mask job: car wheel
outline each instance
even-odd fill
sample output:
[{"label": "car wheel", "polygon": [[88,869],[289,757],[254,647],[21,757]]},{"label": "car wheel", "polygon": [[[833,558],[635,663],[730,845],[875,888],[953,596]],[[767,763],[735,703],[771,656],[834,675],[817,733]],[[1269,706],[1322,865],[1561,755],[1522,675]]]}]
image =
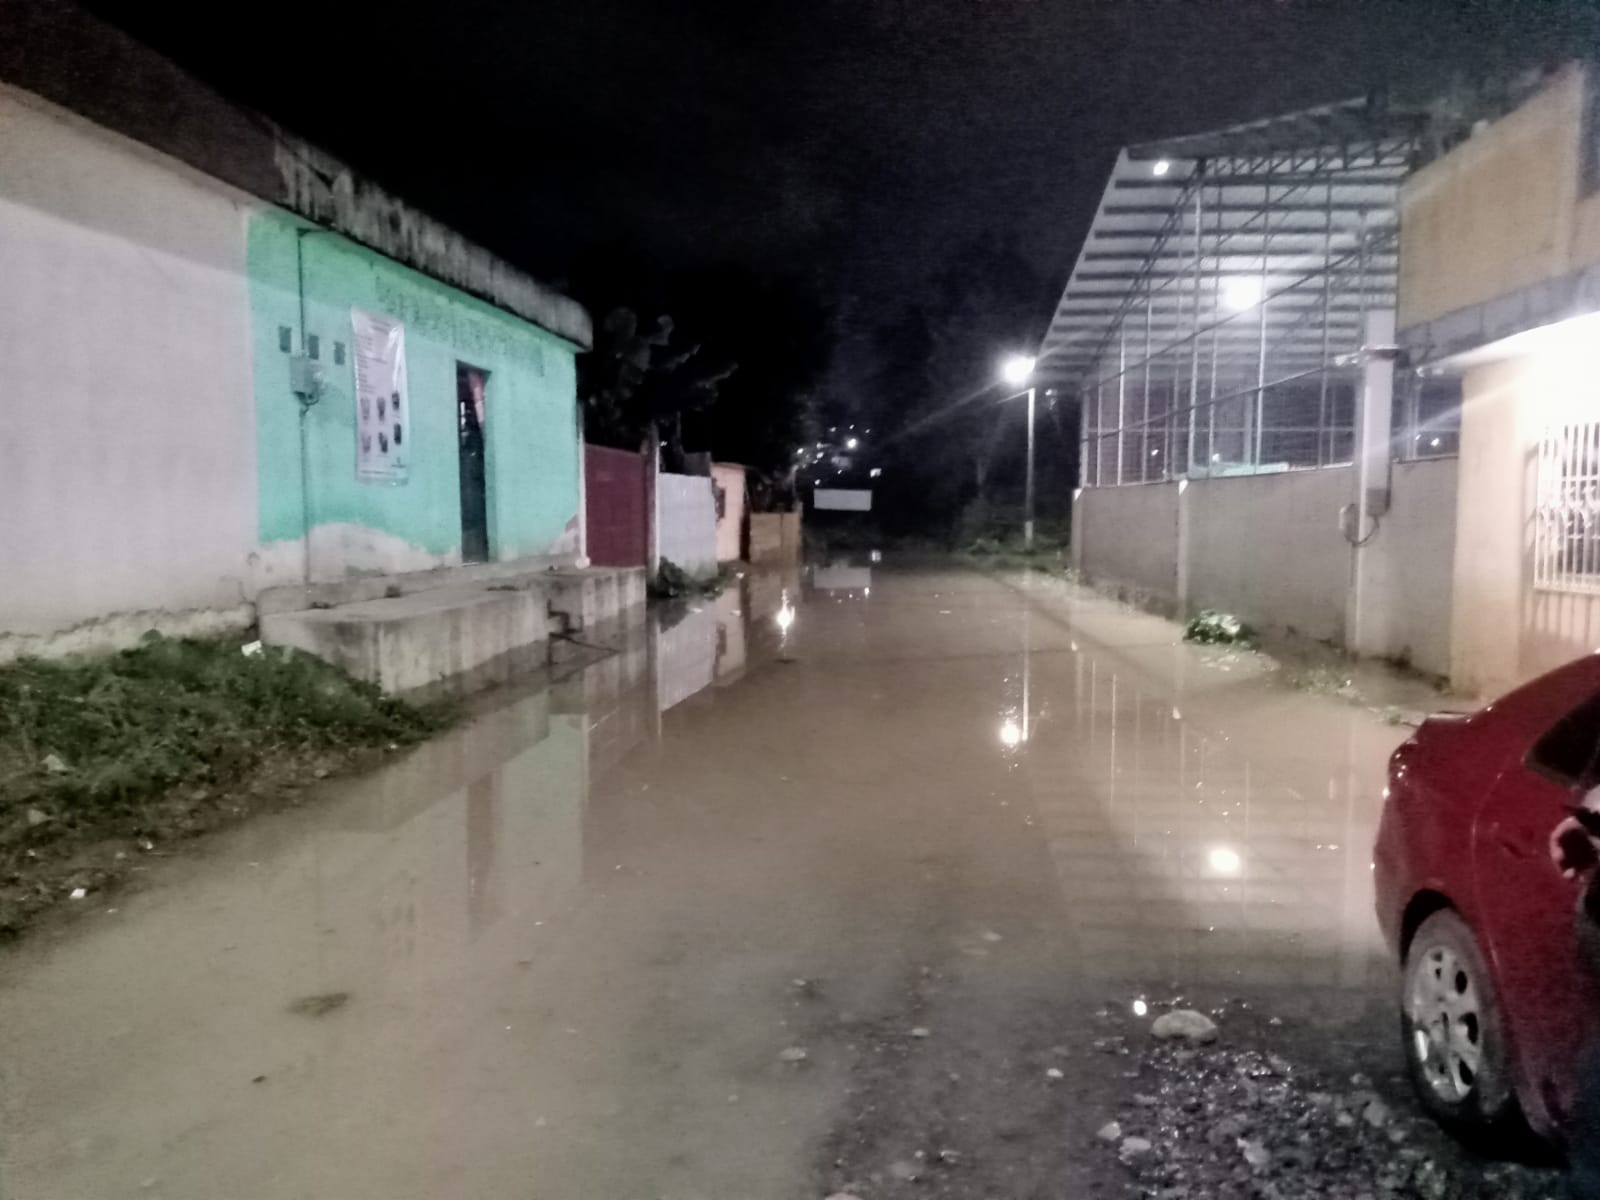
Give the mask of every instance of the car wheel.
[{"label": "car wheel", "polygon": [[1425,920],[1412,939],[1406,953],[1402,989],[1402,1024],[1405,1052],[1412,1081],[1425,1108],[1443,1123],[1480,1130],[1505,1125],[1516,1112],[1504,1035],[1490,974],[1472,932],[1453,910],[1441,910]]}]

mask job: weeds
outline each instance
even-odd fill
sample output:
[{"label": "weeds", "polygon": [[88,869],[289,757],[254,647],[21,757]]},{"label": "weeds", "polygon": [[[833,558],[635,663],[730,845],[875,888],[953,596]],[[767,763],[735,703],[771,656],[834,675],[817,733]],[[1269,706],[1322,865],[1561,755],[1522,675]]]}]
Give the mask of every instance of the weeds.
[{"label": "weeds", "polygon": [[[421,706],[394,699],[307,654],[271,649],[244,655],[238,639],[168,639],[151,634],[136,648],[103,657],[50,660],[25,659],[0,667],[0,891],[26,880],[28,866],[102,838],[157,837],[174,829],[193,827],[192,814],[267,766],[285,769],[297,760],[414,742],[447,724],[452,710],[441,703]],[[0,931],[10,924],[0,894]]]},{"label": "weeds", "polygon": [[656,577],[649,583],[649,592],[653,599],[675,599],[694,596],[717,596],[724,590],[725,581],[720,573],[702,578],[695,577],[669,559],[662,557]]},{"label": "weeds", "polygon": [[1202,644],[1224,644],[1246,646],[1253,646],[1258,638],[1254,629],[1235,615],[1208,610],[1204,610],[1189,621],[1185,627],[1183,636],[1186,641]]}]

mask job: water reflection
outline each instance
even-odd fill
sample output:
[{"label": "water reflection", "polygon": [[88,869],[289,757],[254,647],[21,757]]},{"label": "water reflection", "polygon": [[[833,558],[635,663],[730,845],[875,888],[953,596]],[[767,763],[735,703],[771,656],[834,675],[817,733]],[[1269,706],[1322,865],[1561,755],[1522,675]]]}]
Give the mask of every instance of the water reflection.
[{"label": "water reflection", "polygon": [[1324,704],[1297,717],[1294,700],[1280,700],[1282,715],[1244,727],[1204,702],[1175,706],[1170,687],[1157,685],[1104,652],[1080,652],[1056,655],[1034,685],[1071,716],[1069,725],[1026,745],[1025,764],[1062,890],[1090,971],[1128,981],[1180,979],[1190,983],[1363,986],[1384,971],[1372,913],[1372,885],[1367,852],[1377,818],[1385,735],[1362,737],[1366,714],[1332,715]]},{"label": "water reflection", "polygon": [[791,588],[798,590],[798,570],[785,572],[747,571],[735,577],[717,598],[660,606],[650,611],[650,644],[658,713],[663,713],[715,684],[727,686],[741,678],[749,666],[782,649],[796,613],[789,599]]},{"label": "water reflection", "polygon": [[[996,585],[965,573],[928,580],[880,570],[843,564],[845,572],[747,574],[716,599],[662,610],[595,666],[514,699],[293,813],[251,822],[115,913],[86,915],[71,937],[8,957],[0,1004],[6,1180],[22,1195],[512,1195],[537,1182],[548,1196],[798,1195],[823,1132],[804,1123],[828,1109],[827,1070],[773,1073],[775,1053],[795,1041],[793,978],[828,979],[833,1001],[860,1013],[896,1011],[907,975],[933,964],[986,1015],[1022,996],[1090,987],[1145,1015],[1170,984],[1277,984],[1344,1002],[1373,973],[1368,846],[1385,752],[1318,700],[1299,715],[1248,681],[1174,687],[1131,665],[1126,650],[1166,653],[1142,624],[1078,625],[1096,612],[1032,613]],[[347,992],[349,1005],[315,1020],[289,1011],[296,998]]]},{"label": "water reflection", "polygon": [[848,560],[836,560],[825,565],[818,565],[812,568],[810,573],[811,585],[815,590],[825,592],[859,592],[864,594],[870,591],[873,571],[871,565],[861,565]]}]

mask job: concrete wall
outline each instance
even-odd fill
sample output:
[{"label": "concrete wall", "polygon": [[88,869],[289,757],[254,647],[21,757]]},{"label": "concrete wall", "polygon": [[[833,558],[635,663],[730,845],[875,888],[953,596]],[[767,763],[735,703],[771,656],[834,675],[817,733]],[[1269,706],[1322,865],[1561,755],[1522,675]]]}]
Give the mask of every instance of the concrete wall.
[{"label": "concrete wall", "polygon": [[1391,508],[1360,552],[1362,573],[1359,621],[1354,627],[1354,649],[1365,654],[1404,658],[1423,671],[1442,676],[1450,674],[1450,635],[1457,514],[1458,462],[1454,458],[1393,464],[1391,480]]},{"label": "concrete wall", "polygon": [[[262,210],[249,222],[248,255],[258,431],[260,536],[264,562],[279,582],[304,572],[304,531],[311,528],[310,573],[315,580],[423,569],[461,562],[462,544],[456,372],[458,362],[488,371],[485,412],[490,557],[502,561],[540,555],[575,556],[578,549],[579,457],[573,347],[535,326],[334,235],[297,237],[304,224],[286,213]],[[403,322],[411,415],[410,476],[401,484],[361,482],[356,475],[354,354],[334,363],[334,343],[351,346],[351,309],[386,315]],[[297,251],[302,254],[308,334],[319,337],[327,392],[308,414],[308,514],[302,510],[299,405],[289,387],[289,355],[280,350],[280,331],[288,327],[299,349],[300,276]]]},{"label": "concrete wall", "polygon": [[1452,459],[1394,466],[1391,510],[1359,551],[1346,541],[1339,524],[1339,510],[1354,498],[1354,468],[1347,467],[1190,481],[1085,490],[1074,509],[1074,546],[1078,564],[1093,581],[1131,587],[1155,607],[1188,615],[1207,608],[1236,613],[1257,627],[1339,642],[1368,655],[1407,657],[1424,671],[1448,673],[1457,469]]},{"label": "concrete wall", "polygon": [[255,451],[243,230],[249,203],[242,195],[17,90],[0,88],[0,382],[0,655],[131,641],[152,626],[178,632],[248,622],[256,528]]},{"label": "concrete wall", "polygon": [[1398,325],[1403,329],[1559,277],[1600,260],[1600,195],[1582,195],[1581,144],[1587,82],[1585,70],[1573,65],[1555,74],[1541,91],[1511,114],[1479,131],[1466,142],[1413,175],[1402,187]]},{"label": "concrete wall", "polygon": [[743,555],[742,536],[747,500],[744,466],[717,463],[712,466],[712,477],[718,505],[716,532],[717,557],[719,562],[738,561]]},{"label": "concrete wall", "polygon": [[1074,559],[1080,570],[1096,581],[1112,581],[1139,590],[1153,606],[1172,612],[1178,607],[1178,492],[1175,483],[1084,489],[1074,505]]},{"label": "concrete wall", "polygon": [[802,542],[802,515],[799,511],[790,513],[755,513],[750,516],[750,562],[755,563],[772,563],[793,564],[799,562]]},{"label": "concrete wall", "polygon": [[1190,611],[1208,608],[1234,612],[1260,627],[1287,630],[1316,638],[1343,639],[1351,573],[1351,549],[1338,528],[1338,511],[1354,495],[1353,467],[1191,481],[1188,489],[1189,601]]},{"label": "concrete wall", "polygon": [[1461,475],[1455,561],[1455,610],[1452,631],[1453,676],[1458,685],[1481,694],[1495,694],[1600,646],[1600,596],[1536,591],[1533,586],[1533,519],[1537,482],[1536,444],[1547,425],[1594,417],[1593,380],[1600,376],[1600,349],[1591,342],[1576,342],[1469,368],[1465,377],[1461,448]]},{"label": "concrete wall", "polygon": [[656,561],[669,560],[693,576],[716,574],[718,567],[715,504],[711,478],[702,476],[690,476],[662,473],[656,479],[655,541]]}]

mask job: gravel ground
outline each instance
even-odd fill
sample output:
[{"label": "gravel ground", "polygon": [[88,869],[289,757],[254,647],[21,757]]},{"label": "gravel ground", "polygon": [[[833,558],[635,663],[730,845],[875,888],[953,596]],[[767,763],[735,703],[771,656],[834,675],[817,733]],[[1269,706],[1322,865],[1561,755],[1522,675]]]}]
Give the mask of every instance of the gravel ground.
[{"label": "gravel ground", "polygon": [[1244,1047],[1222,1040],[1210,1046],[1148,1041],[1140,1048],[1141,1089],[1126,1100],[1102,1132],[1103,1154],[1118,1161],[1148,1196],[1171,1200],[1193,1197],[1247,1197],[1262,1200],[1388,1200],[1394,1198],[1429,1200],[1541,1200],[1561,1194],[1559,1172],[1471,1158],[1426,1119],[1381,1097],[1366,1076],[1331,1077],[1266,1048]]},{"label": "gravel ground", "polygon": [[[1120,1004],[1086,1012],[1038,997],[1009,1004],[967,1024],[954,1015],[944,979],[919,979],[908,1011],[889,1020],[831,1030],[856,1053],[848,1114],[822,1149],[817,1194],[837,1200],[919,1196],[987,1200],[1081,1196],[1192,1200],[1554,1200],[1564,1194],[1559,1169],[1475,1157],[1420,1112],[1406,1087],[1392,1043],[1376,1036],[1354,1053],[1313,1022],[1267,1018],[1246,1002],[1232,1001],[1206,1010],[1219,1036],[1211,1043],[1156,1039],[1151,1026],[1172,1006],[1155,1004],[1139,1017]],[[1379,1080],[1349,1068],[1369,1065]],[[914,1022],[938,1018],[935,1029]]]}]

